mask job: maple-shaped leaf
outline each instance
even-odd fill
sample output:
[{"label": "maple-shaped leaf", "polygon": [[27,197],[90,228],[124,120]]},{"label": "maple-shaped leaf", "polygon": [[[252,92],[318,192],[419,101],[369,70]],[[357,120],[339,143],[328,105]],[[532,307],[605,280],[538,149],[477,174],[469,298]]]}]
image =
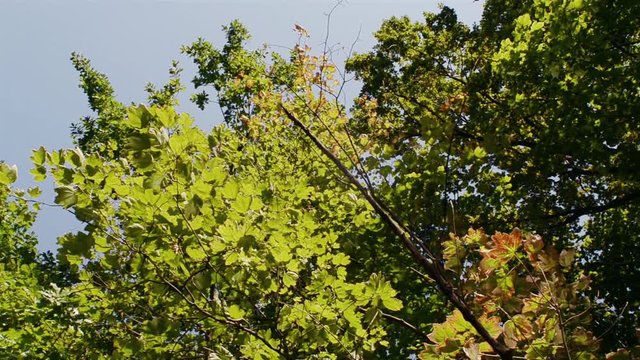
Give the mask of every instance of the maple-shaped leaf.
[{"label": "maple-shaped leaf", "polygon": [[564,251],[563,249],[559,256],[559,261],[560,265],[564,268],[569,268],[573,263],[576,251],[573,249],[565,249]]},{"label": "maple-shaped leaf", "polygon": [[500,318],[496,316],[488,316],[487,314],[483,314],[478,320],[493,338],[497,338],[500,334],[502,330],[500,326]]},{"label": "maple-shaped leaf", "polygon": [[533,330],[533,326],[529,320],[524,316],[520,314],[513,316],[510,320],[506,321],[503,327],[503,332],[505,339],[507,343],[510,347],[515,347],[517,342],[527,340],[531,335]]},{"label": "maple-shaped leaf", "polygon": [[458,310],[454,310],[454,312],[446,318],[445,322],[438,324],[434,324],[432,332],[427,336],[431,341],[438,344],[444,344],[448,340],[454,339],[467,331],[472,331],[473,329]]},{"label": "maple-shaped leaf", "polygon": [[524,249],[528,256],[529,260],[534,261],[536,260],[536,255],[544,248],[544,244],[541,237],[536,234],[529,234],[524,240]]},{"label": "maple-shaped leaf", "polygon": [[558,264],[558,260],[559,256],[558,256],[557,252],[553,252],[545,251],[538,254],[538,259],[535,263],[537,270],[544,272],[549,272],[556,268]]},{"label": "maple-shaped leaf", "polygon": [[446,260],[444,265],[445,269],[452,270],[459,269],[462,265],[463,260],[466,255],[466,250],[461,239],[455,235],[451,234],[449,239],[443,242],[443,258]]},{"label": "maple-shaped leaf", "polygon": [[425,345],[425,349],[419,354],[418,358],[421,360],[437,360],[442,359],[442,356],[438,353],[436,345],[426,344]]},{"label": "maple-shaped leaf", "polygon": [[464,344],[463,351],[466,356],[471,360],[481,360],[481,355],[480,346],[472,340]]},{"label": "maple-shaped leaf", "polygon": [[521,310],[522,314],[534,314],[542,308],[547,306],[549,300],[545,295],[537,294],[529,297],[523,300],[523,306]]},{"label": "maple-shaped leaf", "polygon": [[467,235],[464,236],[463,241],[465,244],[472,245],[483,245],[487,242],[488,238],[483,229],[477,229],[469,228]]},{"label": "maple-shaped leaf", "polygon": [[569,339],[570,343],[577,347],[597,347],[599,341],[592,333],[592,332],[580,327],[574,330]]},{"label": "maple-shaped leaf", "polygon": [[[502,265],[503,263],[500,259],[489,256],[484,256],[480,262],[479,266],[481,271],[486,275],[490,274],[491,273]],[[485,255],[484,251],[482,254]]]},{"label": "maple-shaped leaf", "polygon": [[590,277],[587,276],[583,274],[580,274],[577,280],[573,283],[572,282],[572,287],[575,292],[583,291],[589,288],[591,281]]},{"label": "maple-shaped leaf", "polygon": [[495,295],[499,295],[503,302],[511,299],[515,292],[515,283],[514,285],[515,278],[512,274],[504,276],[496,276],[496,287],[493,292]]},{"label": "maple-shaped leaf", "polygon": [[495,247],[493,252],[499,255],[503,253],[515,253],[522,243],[522,239],[520,230],[514,229],[510,234],[502,233],[498,232],[491,237]]},{"label": "maple-shaped leaf", "polygon": [[522,239],[520,230],[514,229],[510,234],[498,232],[491,237],[491,241],[481,252],[483,259],[481,263],[481,268],[487,273],[491,272],[494,269],[506,263],[515,257],[519,248],[522,244]]}]

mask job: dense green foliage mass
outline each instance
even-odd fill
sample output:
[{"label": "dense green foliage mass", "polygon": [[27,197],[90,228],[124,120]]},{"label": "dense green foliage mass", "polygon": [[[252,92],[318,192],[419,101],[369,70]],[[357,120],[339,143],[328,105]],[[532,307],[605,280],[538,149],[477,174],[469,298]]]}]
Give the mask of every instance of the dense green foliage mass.
[{"label": "dense green foliage mass", "polygon": [[[638,65],[640,33],[639,3],[632,1],[544,1],[488,1],[479,27],[471,29],[459,23],[451,9],[444,9],[438,14],[426,14],[425,21],[415,23],[406,18],[390,19],[377,34],[378,44],[373,52],[355,57],[348,65],[364,82],[359,114],[353,119],[360,132],[392,140],[372,169],[389,175],[396,181],[383,191],[406,218],[438,240],[455,225],[458,232],[469,226],[481,227],[490,232],[519,227],[537,232],[560,247],[577,246],[584,269],[590,272],[594,283],[592,297],[604,299],[606,306],[595,306],[597,332],[607,332],[607,344],[634,342],[633,327],[639,323],[640,291],[638,287],[640,246],[638,239],[640,187],[637,162],[640,158],[639,138],[640,74]],[[413,199],[409,209],[406,199]]]},{"label": "dense green foliage mass", "polygon": [[314,54],[306,44],[308,33],[297,26],[301,40],[287,55],[247,48],[248,31],[237,21],[224,28],[228,41],[220,48],[202,39],[181,49],[196,65],[194,102],[203,109],[215,102],[221,109],[224,123],[205,134],[188,114],[176,112],[176,95],[183,90],[178,63],[172,63],[169,82],[159,88],[148,84],[149,104],[127,106],[118,101],[109,80],[80,55],[71,56],[93,113],[71,127],[75,149],[33,150],[34,179],[54,179],[57,205],[73,213],[83,225],[82,231],[60,235],[58,256],[37,253],[31,227],[39,206],[39,189],[15,190],[16,169],[0,162],[0,356],[4,358],[367,359],[371,358],[476,359],[632,359],[638,357],[640,232],[639,136],[640,90],[640,3],[634,1],[572,0],[486,1],[482,22],[472,28],[459,22],[454,11],[445,7],[416,23],[405,17],[388,19],[376,34],[377,44],[371,52],[353,56],[345,65],[362,83],[362,92],[351,106],[340,101],[345,77],[328,54]]},{"label": "dense green foliage mass", "polygon": [[[12,190],[8,185],[17,179],[17,169],[0,162],[0,327],[0,357],[9,359],[18,357],[31,358],[37,357],[48,358],[56,358],[71,351],[81,356],[83,344],[77,337],[78,330],[73,326],[82,324],[81,316],[73,302],[67,301],[68,287],[77,280],[68,267],[56,261],[51,253],[38,254],[36,250],[37,241],[30,229],[34,221],[39,205],[29,206],[24,192]],[[28,190],[29,196],[38,196],[39,191],[36,187]]]}]

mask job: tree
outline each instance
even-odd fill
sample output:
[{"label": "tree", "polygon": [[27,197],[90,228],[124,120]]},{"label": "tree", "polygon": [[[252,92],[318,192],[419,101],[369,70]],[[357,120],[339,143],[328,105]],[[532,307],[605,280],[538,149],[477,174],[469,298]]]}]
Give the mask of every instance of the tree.
[{"label": "tree", "polygon": [[[294,139],[292,127],[271,115],[283,97],[271,90],[253,103],[265,109],[252,120],[258,128],[251,131],[220,127],[208,135],[193,127],[191,118],[166,106],[130,107],[122,118],[108,118],[100,112],[120,107],[114,100],[104,101],[105,109],[98,107],[97,118],[113,119],[117,134],[127,134],[124,144],[115,145],[117,152],[103,152],[101,146],[112,142],[111,138],[78,143],[79,149],[48,152],[37,150],[38,167],[46,166],[58,185],[56,202],[74,212],[86,225],[84,231],[60,237],[60,252],[69,263],[82,266],[81,277],[102,315],[99,322],[105,322],[116,336],[112,353],[121,356],[149,357],[166,356],[240,356],[250,358],[361,357],[384,340],[385,331],[380,324],[386,311],[399,311],[402,303],[394,297],[396,293],[381,273],[366,273],[348,280],[349,257],[341,247],[361,245],[368,232],[379,227],[378,220],[368,214],[365,203],[347,190],[314,149]],[[102,82],[102,91],[89,92],[92,97],[104,99],[113,95],[108,83]],[[288,79],[293,71],[305,70],[282,62],[283,79]],[[89,67],[81,76],[105,78]],[[292,106],[307,107],[305,100],[289,100]],[[326,112],[335,104],[325,102]],[[358,213],[358,227],[351,220]],[[310,84],[303,85],[312,96]]]},{"label": "tree", "polygon": [[0,233],[0,356],[4,358],[56,359],[67,358],[69,354],[84,357],[88,354],[97,354],[100,350],[91,346],[97,343],[84,336],[95,332],[84,334],[82,330],[90,320],[90,309],[81,305],[82,295],[73,294],[82,287],[76,286],[77,280],[76,273],[54,259],[51,253],[36,253],[36,237],[30,230],[39,209],[39,203],[33,203],[29,196],[38,197],[39,191],[36,187],[25,191],[13,189],[10,185],[17,180],[17,169],[0,162]]},{"label": "tree", "polygon": [[[44,299],[32,317],[2,322],[14,355],[25,349],[25,336],[15,334],[20,326],[37,324],[38,343],[54,345],[34,351],[34,356],[144,358],[399,358],[414,354],[426,359],[469,358],[633,358],[639,354],[633,334],[638,308],[634,263],[621,263],[620,281],[610,284],[613,271],[604,261],[620,261],[620,253],[636,260],[637,184],[633,162],[636,158],[638,79],[636,66],[638,32],[635,3],[608,7],[603,1],[528,1],[516,3],[489,0],[480,26],[470,28],[458,22],[453,10],[444,7],[438,14],[426,14],[424,23],[394,17],[382,25],[374,51],[353,57],[346,66],[364,83],[362,93],[350,111],[339,99],[344,79],[327,54],[314,55],[305,42],[308,34],[300,29],[300,41],[287,56],[247,48],[248,31],[237,21],[225,28],[227,43],[220,49],[201,39],[182,49],[197,66],[195,103],[206,108],[214,95],[226,121],[208,134],[194,126],[191,116],[175,112],[175,94],[183,89],[178,64],[172,64],[169,83],[160,88],[148,85],[149,105],[125,106],[116,100],[109,80],[80,55],[71,57],[95,116],[85,118],[71,130],[78,148],[33,152],[35,178],[53,177],[57,204],[74,213],[85,229],[59,237],[61,263],[79,274],[76,280],[45,290],[36,283],[9,285]],[[0,186],[15,181],[15,171],[3,163]],[[8,249],[21,249],[24,236],[10,236]],[[1,305],[7,310],[21,301],[5,296]],[[25,207],[24,193],[11,203]],[[10,216],[22,213],[13,205]]]},{"label": "tree", "polygon": [[[489,234],[516,226],[536,232],[559,248],[577,247],[581,265],[592,277],[591,297],[607,305],[593,304],[595,333],[603,337],[605,349],[634,344],[639,302],[637,284],[637,227],[638,185],[637,181],[638,81],[638,3],[632,2],[576,1],[487,1],[481,25],[471,29],[458,22],[452,9],[443,8],[439,14],[425,14],[425,22],[413,22],[406,18],[395,18],[385,22],[377,34],[378,44],[372,52],[354,57],[348,67],[365,83],[352,123],[359,133],[378,138],[384,146],[370,162],[371,170],[394,180],[390,185],[382,184],[379,190],[393,205],[394,210],[430,239],[441,239],[450,231],[460,234],[468,227],[483,227]],[[405,206],[408,198],[412,199],[412,207]]]}]

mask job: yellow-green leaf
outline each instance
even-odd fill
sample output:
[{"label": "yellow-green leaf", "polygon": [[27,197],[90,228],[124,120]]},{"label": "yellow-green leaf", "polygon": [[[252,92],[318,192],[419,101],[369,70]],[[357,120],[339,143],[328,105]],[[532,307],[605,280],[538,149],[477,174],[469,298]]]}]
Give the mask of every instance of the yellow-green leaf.
[{"label": "yellow-green leaf", "polygon": [[239,320],[243,318],[245,314],[245,311],[238,306],[240,305],[234,304],[230,306],[229,305],[228,311],[229,317],[235,320]]}]

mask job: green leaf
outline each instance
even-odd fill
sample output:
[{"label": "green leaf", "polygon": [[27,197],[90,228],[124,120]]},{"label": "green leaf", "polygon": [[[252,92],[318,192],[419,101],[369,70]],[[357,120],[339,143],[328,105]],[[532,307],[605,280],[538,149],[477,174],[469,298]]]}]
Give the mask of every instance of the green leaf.
[{"label": "green leaf", "polygon": [[350,259],[349,256],[343,253],[339,253],[335,254],[332,260],[333,264],[334,264],[338,266],[345,266],[349,264],[350,263]]},{"label": "green leaf", "polygon": [[155,107],[150,110],[156,117],[161,125],[166,128],[172,128],[176,123],[176,114],[172,111],[161,108]]},{"label": "green leaf", "polygon": [[32,187],[28,189],[27,192],[32,198],[36,198],[40,196],[42,193],[42,191],[37,187]]},{"label": "green leaf", "polygon": [[221,184],[225,180],[227,176],[227,172],[224,168],[223,164],[221,164],[219,158],[215,158],[211,160],[211,167],[206,169],[202,172],[202,176],[203,180],[207,182],[211,182],[217,184]]},{"label": "green leaf", "polygon": [[235,180],[231,179],[223,186],[223,187],[221,191],[222,196],[230,200],[235,199],[238,194],[239,190],[239,186],[237,182]]},{"label": "green leaf", "polygon": [[235,304],[232,305],[228,307],[228,316],[234,320],[240,320],[245,316],[245,312],[239,305]]},{"label": "green leaf", "polygon": [[[156,172],[150,174],[144,178],[143,183],[143,187],[146,189],[159,189],[166,175],[167,174],[165,174],[161,172]],[[114,188],[117,187],[118,183],[114,184],[113,185]],[[107,177],[108,180],[111,177]]]},{"label": "green leaf", "polygon": [[170,148],[175,152],[173,153],[179,154],[183,153],[185,151],[189,144],[189,140],[186,136],[178,135],[173,135],[169,140],[169,144]]},{"label": "green leaf", "polygon": [[575,9],[577,10],[582,8],[583,6],[583,0],[571,0],[567,8],[570,9]]},{"label": "green leaf", "polygon": [[203,259],[207,256],[205,252],[202,248],[202,247],[196,244],[192,245],[191,245],[186,248],[186,252],[188,256],[197,261],[199,261]]},{"label": "green leaf", "polygon": [[209,244],[211,250],[209,251],[213,254],[216,254],[222,252],[226,249],[226,245],[221,241],[214,241]]},{"label": "green leaf", "polygon": [[484,148],[480,147],[476,147],[473,151],[473,156],[479,159],[483,159],[487,154]]},{"label": "green leaf", "polygon": [[133,165],[134,165],[140,170],[148,169],[149,168],[153,165],[154,161],[152,155],[147,152],[135,152],[132,156],[131,161]]},{"label": "green leaf", "polygon": [[31,159],[35,166],[43,166],[46,158],[46,152],[45,148],[41,146],[37,149],[32,151]]},{"label": "green leaf", "polygon": [[108,241],[106,236],[96,236],[94,239],[96,251],[103,252],[103,253],[108,252],[111,248],[109,245]]},{"label": "green leaf", "polygon": [[127,140],[127,144],[126,145],[127,149],[134,151],[139,151],[149,149],[151,145],[150,136],[145,134],[135,134],[129,136]]},{"label": "green leaf", "polygon": [[77,198],[76,191],[73,187],[69,186],[63,186],[55,188],[56,196],[54,200],[56,204],[63,206],[64,208],[68,208],[76,204],[78,199]]},{"label": "green leaf", "polygon": [[401,300],[394,298],[383,298],[382,301],[383,306],[387,309],[393,311],[397,311],[401,310],[403,306]]},{"label": "green leaf", "polygon": [[231,206],[233,209],[240,213],[245,213],[249,210],[251,206],[252,198],[248,196],[242,195],[238,195],[235,199]]},{"label": "green leaf", "polygon": [[71,163],[74,167],[79,167],[83,165],[86,159],[83,153],[79,148],[76,148],[72,150],[68,152],[67,151],[66,157]]},{"label": "green leaf", "polygon": [[225,261],[225,265],[230,266],[228,265],[232,265],[238,262],[239,258],[239,254],[234,252],[227,254]]},{"label": "green leaf", "polygon": [[290,250],[287,246],[279,246],[275,248],[271,252],[273,256],[275,261],[279,263],[285,263],[289,262],[292,258],[292,254]]},{"label": "green leaf", "polygon": [[524,13],[526,14],[522,15],[516,19],[516,24],[519,26],[524,28],[529,27],[529,26],[532,22],[532,21],[529,14],[528,13]]},{"label": "green leaf", "polygon": [[46,178],[47,171],[45,167],[43,166],[36,166],[30,170],[30,172],[33,176],[34,180],[39,182],[45,180]]},{"label": "green leaf", "polygon": [[292,287],[296,285],[298,276],[294,273],[288,271],[286,272],[285,272],[282,278],[284,286],[286,287]]},{"label": "green leaf", "polygon": [[13,183],[17,180],[17,169],[16,165],[14,165],[10,166],[5,163],[0,163],[0,184],[9,185]]},{"label": "green leaf", "polygon": [[91,250],[94,245],[94,238],[87,233],[84,232],[80,232],[76,234],[67,234],[59,238],[58,237],[58,242],[62,249],[62,254],[69,254],[65,256],[71,261],[70,255],[74,255],[79,256],[75,261],[82,261],[82,257],[86,258],[90,258],[91,254]]},{"label": "green leaf", "polygon": [[543,29],[545,25],[544,22],[538,21],[537,21],[533,23],[531,27],[531,31],[535,31]]},{"label": "green leaf", "polygon": [[147,127],[149,125],[150,115],[148,110],[145,106],[141,105],[136,107],[129,107],[127,111],[127,119],[128,125],[138,129]]}]

